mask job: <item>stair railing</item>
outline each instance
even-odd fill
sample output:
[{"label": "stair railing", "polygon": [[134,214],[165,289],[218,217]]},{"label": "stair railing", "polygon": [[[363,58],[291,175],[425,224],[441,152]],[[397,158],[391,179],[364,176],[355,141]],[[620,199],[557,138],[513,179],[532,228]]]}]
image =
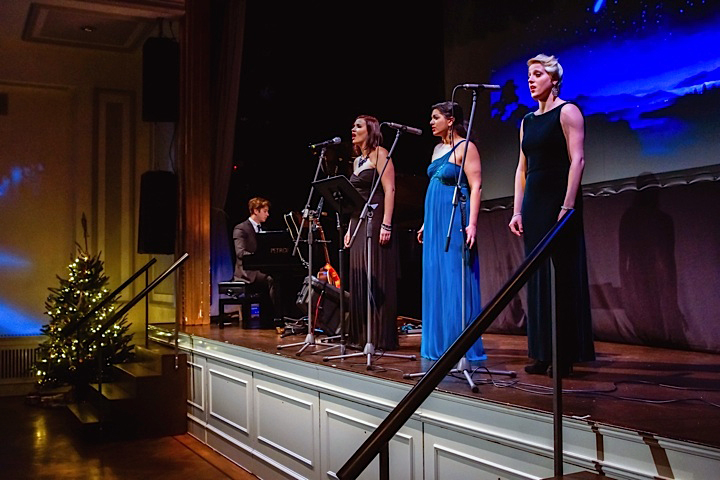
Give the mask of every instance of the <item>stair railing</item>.
[{"label": "stair railing", "polygon": [[[527,257],[517,270],[477,317],[409,392],[338,471],[335,475],[341,480],[357,478],[377,455],[380,454],[380,479],[389,479],[389,441],[409,419],[451,370],[494,321],[502,311],[550,255],[556,246],[558,237],[575,214],[574,210],[569,210],[550,230]],[[558,401],[562,392],[557,357],[557,332],[553,306],[553,356],[554,386],[554,449],[555,453],[554,468],[556,476],[562,476],[562,403]]]},{"label": "stair railing", "polygon": [[84,324],[98,311],[119,295],[123,290],[142,274],[146,273],[146,286],[147,284],[147,272],[151,266],[157,262],[156,258],[153,258],[138,270],[122,284],[113,291],[107,295],[86,314],[82,317],[68,323],[63,329],[61,335],[66,336],[73,334],[79,328]]},{"label": "stair railing", "polygon": [[[144,298],[158,285],[170,275],[178,268],[189,258],[189,254],[185,253],[165,271],[161,274],[125,305],[115,313],[112,317],[102,324],[98,330],[88,337],[84,343],[87,346],[99,340],[104,333],[113,325],[127,314],[128,311]],[[102,372],[103,366],[102,345],[100,345],[98,359],[99,357],[99,386],[98,390],[102,392]],[[175,348],[175,368],[177,369],[179,365],[178,357],[179,355],[179,349],[176,341]],[[179,323],[176,319],[175,326],[175,338],[178,338],[179,328]]]}]

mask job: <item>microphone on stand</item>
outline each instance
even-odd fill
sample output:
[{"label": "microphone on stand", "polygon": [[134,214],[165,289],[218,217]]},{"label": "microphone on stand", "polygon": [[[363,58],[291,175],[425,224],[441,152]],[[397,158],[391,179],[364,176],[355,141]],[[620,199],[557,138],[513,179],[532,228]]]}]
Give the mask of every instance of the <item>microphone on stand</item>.
[{"label": "microphone on stand", "polygon": [[474,90],[472,89],[479,90],[500,90],[503,88],[499,85],[489,84],[473,84],[467,83],[469,84],[461,84],[457,86],[460,88],[467,89]]},{"label": "microphone on stand", "polygon": [[422,130],[417,128],[412,127],[391,122],[382,122],[391,128],[416,135],[422,135]]},{"label": "microphone on stand", "polygon": [[335,138],[318,143],[309,145],[309,148],[314,149],[318,147],[322,147],[322,146],[338,144],[342,142],[341,138],[339,137],[333,137]]}]

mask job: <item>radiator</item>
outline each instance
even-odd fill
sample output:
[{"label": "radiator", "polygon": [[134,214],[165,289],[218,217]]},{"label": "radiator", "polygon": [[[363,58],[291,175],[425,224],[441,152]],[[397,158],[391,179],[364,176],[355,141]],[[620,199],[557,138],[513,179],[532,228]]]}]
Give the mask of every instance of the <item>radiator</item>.
[{"label": "radiator", "polygon": [[34,337],[8,337],[0,338],[0,384],[17,383],[23,383],[34,380],[33,376],[30,370],[35,361],[37,349],[40,342],[44,340],[44,337]]}]

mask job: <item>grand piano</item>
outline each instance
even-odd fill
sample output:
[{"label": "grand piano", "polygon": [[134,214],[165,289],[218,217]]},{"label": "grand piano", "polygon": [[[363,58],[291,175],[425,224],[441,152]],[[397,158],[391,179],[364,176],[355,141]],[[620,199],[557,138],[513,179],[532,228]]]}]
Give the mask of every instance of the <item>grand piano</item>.
[{"label": "grand piano", "polygon": [[[256,236],[257,246],[255,253],[243,256],[243,269],[248,270],[258,270],[272,276],[278,293],[278,300],[282,305],[283,316],[296,317],[300,315],[295,300],[298,293],[302,288],[304,280],[308,273],[307,265],[299,254],[293,255],[294,243],[288,230],[259,231]],[[272,324],[272,318],[268,318],[261,310],[261,321],[264,326],[269,328]],[[302,252],[303,244],[301,243],[298,248]]]}]

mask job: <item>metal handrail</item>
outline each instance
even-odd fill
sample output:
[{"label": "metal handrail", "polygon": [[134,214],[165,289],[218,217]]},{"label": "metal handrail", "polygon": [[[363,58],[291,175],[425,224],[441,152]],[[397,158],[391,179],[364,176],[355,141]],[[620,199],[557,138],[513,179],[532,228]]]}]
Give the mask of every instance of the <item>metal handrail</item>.
[{"label": "metal handrail", "polygon": [[89,337],[85,344],[89,344],[94,341],[116,322],[121,318],[136,304],[141,300],[160,283],[168,276],[172,273],[190,256],[186,253],[154,280],[124,306],[119,310],[97,330],[94,334]]},{"label": "metal handrail", "polygon": [[123,290],[142,274],[145,272],[157,261],[156,258],[152,258],[151,260],[138,270],[122,284],[109,294],[107,295],[84,316],[77,320],[72,321],[63,328],[61,335],[63,336],[67,336],[75,332],[79,327],[90,319],[96,312],[102,308],[119,294]]},{"label": "metal handrail", "polygon": [[486,330],[548,257],[556,243],[558,235],[574,215],[574,210],[569,210],[542,239],[508,281],[475,319],[414,387],[406,395],[393,410],[338,471],[335,475],[341,480],[357,478],[376,456],[387,446],[389,441],[410,418],[450,371]]}]

